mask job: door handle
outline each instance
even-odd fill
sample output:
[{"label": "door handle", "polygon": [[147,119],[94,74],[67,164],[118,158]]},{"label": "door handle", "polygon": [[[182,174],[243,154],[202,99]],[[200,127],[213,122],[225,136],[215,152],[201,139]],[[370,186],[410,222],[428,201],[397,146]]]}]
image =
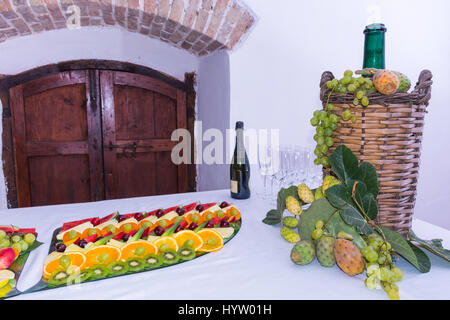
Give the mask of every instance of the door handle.
[{"label": "door handle", "polygon": [[[123,156],[127,158],[134,158],[136,157],[137,143],[135,142],[125,145],[117,145],[113,144],[110,140],[109,145],[109,150],[112,151],[115,149],[123,149],[122,152]],[[131,152],[127,152],[126,150],[131,150]]]}]

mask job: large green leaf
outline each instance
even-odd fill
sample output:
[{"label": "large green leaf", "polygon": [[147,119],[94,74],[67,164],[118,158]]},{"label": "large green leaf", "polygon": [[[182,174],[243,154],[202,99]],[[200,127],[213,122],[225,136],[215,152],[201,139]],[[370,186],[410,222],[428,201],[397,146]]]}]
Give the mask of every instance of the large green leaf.
[{"label": "large green leaf", "polygon": [[444,248],[442,244],[442,239],[423,240],[416,236],[414,232],[411,229],[410,234],[410,240],[416,242],[420,245],[420,247],[424,248],[428,250],[432,253],[444,259],[448,262],[450,262],[450,250]]},{"label": "large green leaf", "polygon": [[376,170],[373,165],[367,162],[362,162],[359,166],[357,170],[354,178],[364,183],[367,187],[368,192],[369,192],[375,197],[375,199],[378,194],[378,181],[377,174]]},{"label": "large green leaf", "polygon": [[430,272],[429,271],[431,267],[431,263],[427,255],[419,248],[408,241],[400,234],[386,227],[380,227],[383,232],[385,236],[387,241],[391,244],[393,250],[409,262],[422,273]]},{"label": "large green leaf", "polygon": [[355,245],[359,248],[366,246],[366,243],[357,230],[353,227],[345,223],[336,208],[331,205],[327,199],[323,198],[313,202],[311,206],[306,210],[305,210],[301,216],[299,226],[298,228],[301,239],[308,240],[312,240],[312,233],[315,228],[315,224],[317,220],[328,221],[325,227],[326,229],[331,235],[336,237],[339,232],[343,231],[353,236]]},{"label": "large green leaf", "polygon": [[371,234],[373,230],[359,211],[352,198],[351,192],[346,186],[342,185],[335,185],[326,190],[326,195],[331,204],[335,207],[341,209],[341,215],[344,221],[348,224],[355,227],[360,233],[367,234]]},{"label": "large green leaf", "polygon": [[278,210],[274,209],[267,212],[266,216],[263,220],[264,223],[270,225],[275,225],[280,223],[281,222],[281,218],[282,216]]},{"label": "large green leaf", "polygon": [[350,149],[343,145],[339,145],[336,149],[330,156],[329,158],[331,169],[338,177],[341,181],[348,185],[348,181],[354,179],[358,171],[358,160],[354,153]]},{"label": "large green leaf", "polygon": [[369,192],[367,188],[365,183],[358,181],[357,182],[355,189],[355,198],[356,202],[360,205],[368,217],[372,220],[374,220],[377,216],[378,212],[378,208],[376,200],[373,194]]}]

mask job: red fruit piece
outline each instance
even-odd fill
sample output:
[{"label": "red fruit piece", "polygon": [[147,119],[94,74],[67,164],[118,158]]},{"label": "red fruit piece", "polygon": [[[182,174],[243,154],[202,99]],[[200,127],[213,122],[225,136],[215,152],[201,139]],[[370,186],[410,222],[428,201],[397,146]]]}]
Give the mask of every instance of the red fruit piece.
[{"label": "red fruit piece", "polygon": [[186,220],[182,220],[180,224],[182,227],[183,225],[183,228],[187,227],[188,223]]},{"label": "red fruit piece", "polygon": [[74,227],[82,224],[91,220],[91,218],[87,218],[89,219],[78,220],[80,221],[75,221],[64,223],[62,227],[60,232],[61,232],[65,231]]},{"label": "red fruit piece", "polygon": [[214,225],[211,220],[206,223],[205,228],[213,228],[214,226]]},{"label": "red fruit piece", "polygon": [[3,248],[5,249],[0,249],[0,270],[2,270],[6,269],[12,264],[15,259],[15,253],[14,249],[10,248]]},{"label": "red fruit piece", "polygon": [[103,223],[112,219],[117,213],[113,213],[111,214],[110,214],[100,219],[100,220],[99,224],[103,224]]},{"label": "red fruit piece", "polygon": [[150,228],[149,227],[145,229],[141,237],[142,238],[147,238],[149,236],[150,232]]},{"label": "red fruit piece", "polygon": [[147,213],[149,214],[146,215],[151,216],[155,216],[157,212],[159,209],[155,210],[152,211]]},{"label": "red fruit piece", "polygon": [[92,218],[91,223],[93,226],[96,226],[100,224],[100,220],[97,216],[96,218]]},{"label": "red fruit piece", "polygon": [[221,220],[217,217],[213,217],[210,221],[215,225],[220,223]]},{"label": "red fruit piece", "polygon": [[86,242],[91,243],[89,242],[94,242],[98,237],[98,235],[96,234],[89,236],[84,239]]},{"label": "red fruit piece", "polygon": [[125,232],[120,232],[120,233],[113,237],[112,239],[116,240],[120,240],[125,234]]},{"label": "red fruit piece", "polygon": [[218,204],[214,202],[215,203],[209,203],[203,204],[203,206],[204,210],[210,209],[209,208],[214,206]]},{"label": "red fruit piece", "polygon": [[184,207],[187,213],[188,212],[192,210],[196,207],[197,203],[198,202],[195,202],[185,206]]},{"label": "red fruit piece", "polygon": [[128,235],[131,237],[135,234],[136,234],[138,230],[132,230],[131,233],[130,231]]},{"label": "red fruit piece", "polygon": [[36,234],[36,229],[34,228],[22,228],[17,231],[15,232],[23,234],[29,233]]}]

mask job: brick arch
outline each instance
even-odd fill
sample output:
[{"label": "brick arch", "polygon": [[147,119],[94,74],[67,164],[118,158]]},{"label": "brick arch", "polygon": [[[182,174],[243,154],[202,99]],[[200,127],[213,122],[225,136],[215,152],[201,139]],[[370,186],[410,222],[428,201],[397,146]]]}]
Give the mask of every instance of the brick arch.
[{"label": "brick arch", "polygon": [[[161,40],[200,56],[222,49],[233,49],[247,34],[255,21],[255,15],[239,0],[0,0],[0,42],[16,37],[30,35],[52,30],[70,28],[79,21],[80,27],[93,26],[114,26]],[[79,12],[78,19],[74,19],[75,10]]]}]

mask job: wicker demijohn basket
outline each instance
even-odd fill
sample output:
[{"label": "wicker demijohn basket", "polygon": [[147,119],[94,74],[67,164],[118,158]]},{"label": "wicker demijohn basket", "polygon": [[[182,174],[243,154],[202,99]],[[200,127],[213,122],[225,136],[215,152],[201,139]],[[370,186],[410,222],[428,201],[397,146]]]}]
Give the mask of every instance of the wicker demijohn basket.
[{"label": "wicker demijohn basket", "polygon": [[360,160],[370,162],[376,169],[378,174],[379,188],[378,202],[379,212],[376,222],[380,225],[385,226],[406,235],[410,231],[416,196],[424,121],[427,106],[431,96],[432,75],[430,71],[425,70],[420,73],[419,79],[413,91],[409,93],[396,93],[392,95],[384,95],[377,93],[367,94],[371,104],[365,107],[353,105],[354,94],[350,93],[345,94],[335,93],[330,94],[330,90],[326,87],[326,82],[335,78],[331,72],[323,72],[320,85],[321,89],[320,95],[321,101],[325,105],[329,96],[329,102],[335,105],[333,112],[341,116],[344,110],[350,108],[358,119],[356,123],[349,121],[342,121],[332,136],[335,144],[328,152],[329,156],[337,146],[342,144],[350,148]]}]

